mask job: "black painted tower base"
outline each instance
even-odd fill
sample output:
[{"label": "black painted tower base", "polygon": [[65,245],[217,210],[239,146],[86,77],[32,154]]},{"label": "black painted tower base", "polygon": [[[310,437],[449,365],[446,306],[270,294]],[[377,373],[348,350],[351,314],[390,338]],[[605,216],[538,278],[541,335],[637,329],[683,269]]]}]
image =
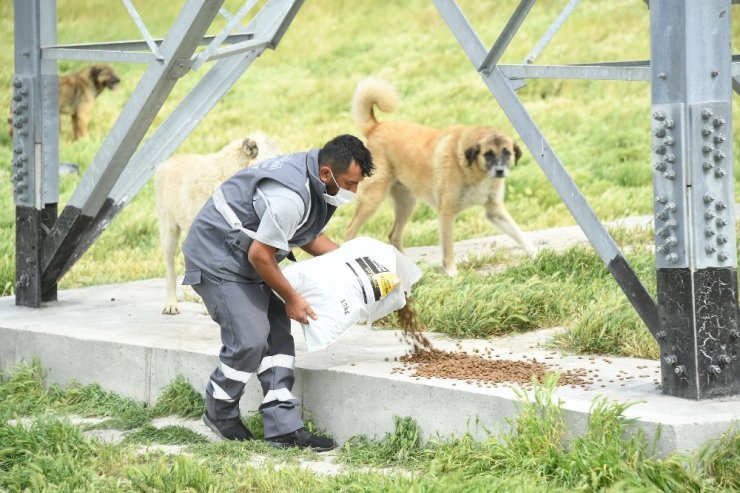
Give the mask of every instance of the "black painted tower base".
[{"label": "black painted tower base", "polygon": [[699,400],[740,394],[740,363],[737,358],[740,347],[740,335],[738,331],[737,270],[733,268],[711,268],[692,271],[687,268],[657,269],[658,306],[661,329],[657,335],[661,350],[662,386],[664,394]]},{"label": "black painted tower base", "polygon": [[57,284],[53,283],[47,286],[42,286],[41,263],[43,252],[43,242],[49,230],[56,220],[57,216],[57,204],[49,204],[43,209],[39,210],[32,207],[16,206],[16,255],[15,296],[17,305],[32,307],[39,307],[42,301],[53,301],[57,299]]}]

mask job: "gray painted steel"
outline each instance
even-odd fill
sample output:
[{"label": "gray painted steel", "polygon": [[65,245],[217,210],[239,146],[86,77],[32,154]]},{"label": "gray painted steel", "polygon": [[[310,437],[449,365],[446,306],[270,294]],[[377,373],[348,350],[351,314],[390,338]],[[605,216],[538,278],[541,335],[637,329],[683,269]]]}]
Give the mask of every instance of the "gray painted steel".
[{"label": "gray painted steel", "polygon": [[654,0],[650,2],[652,78],[652,111],[656,241],[656,255],[663,392],[682,397],[700,399],[740,394],[740,363],[738,359],[737,249],[735,233],[732,132],[733,66],[731,52],[731,0],[684,1]]},{"label": "gray painted steel", "polygon": [[[692,1],[654,0],[650,3],[652,63],[638,62],[541,67],[520,65],[498,66],[479,73],[601,257],[650,330],[662,346],[663,393],[697,399],[740,394],[740,380],[737,281],[732,150],[731,101],[736,65],[730,51],[731,0]],[[507,77],[524,78],[547,77],[635,80],[650,80],[652,89],[652,130],[653,140],[657,278],[659,307],[654,303],[576,187],[515,94]],[[437,7],[475,67],[487,68],[485,49],[454,0],[434,0]]]},{"label": "gray painted steel", "polygon": [[580,2],[580,0],[570,0],[563,10],[530,52],[523,63],[532,64],[536,58],[544,49],[567,19],[572,13]]},{"label": "gray painted steel", "polygon": [[[553,150],[520,101],[501,70],[497,66],[488,74],[480,73],[481,77],[508,117],[524,142],[578,223],[604,263],[615,274],[615,278],[652,333],[658,331],[655,303],[627,263],[614,241],[599,220]],[[484,47],[462,12],[453,0],[435,0],[435,4],[475,68],[479,67],[486,54]],[[615,265],[619,266],[616,272],[611,268]]]},{"label": "gray painted steel", "polygon": [[[654,0],[651,4],[651,57],[653,62],[652,99],[653,146],[657,264],[657,268],[688,267],[699,269],[710,267],[736,267],[736,262],[733,177],[732,128],[731,100],[732,92],[730,37],[730,2],[723,0],[671,3]],[[663,200],[675,205],[675,210],[666,210]],[[675,229],[678,234],[669,234],[669,228]],[[688,18],[692,19],[692,23],[683,23]]]},{"label": "gray painted steel", "polygon": [[213,66],[154,133],[136,152],[109,195],[112,207],[106,208],[97,215],[81,241],[67,261],[60,275],[65,274],[100,235],[110,223],[134,197],[152,176],[160,164],[168,158],[239,78],[255,59],[261,55],[265,46],[277,46],[280,38],[303,4],[303,0],[274,0],[269,3],[253,18],[248,27],[260,39],[266,39],[262,48],[234,56],[220,61]]},{"label": "gray painted steel", "polygon": [[49,228],[57,218],[58,184],[58,144],[57,89],[56,61],[42,60],[39,55],[41,45],[56,42],[56,22],[55,11],[49,7],[53,0],[40,0],[28,1],[16,0],[14,7],[16,13],[14,18],[16,35],[21,42],[15,44],[15,74],[12,84],[13,92],[11,103],[13,134],[13,173],[12,177],[16,215],[16,238],[15,289],[16,299],[20,304],[37,307],[44,301],[56,299],[56,283],[51,283],[43,290],[42,273],[42,242]]},{"label": "gray painted steel", "polygon": [[496,66],[501,56],[506,49],[521,25],[526,16],[535,2],[535,0],[522,0],[518,6],[491,49],[477,70],[487,74]]},{"label": "gray painted steel", "polygon": [[165,57],[164,62],[151,62],[137,86],[102,145],[49,235],[44,245],[45,252],[43,262],[44,282],[54,282],[58,279],[67,260],[81,240],[82,234],[107,201],[110,192],[178,79],[189,69],[191,56],[221,6],[222,1],[189,0],[182,9],[160,47],[160,51]]}]

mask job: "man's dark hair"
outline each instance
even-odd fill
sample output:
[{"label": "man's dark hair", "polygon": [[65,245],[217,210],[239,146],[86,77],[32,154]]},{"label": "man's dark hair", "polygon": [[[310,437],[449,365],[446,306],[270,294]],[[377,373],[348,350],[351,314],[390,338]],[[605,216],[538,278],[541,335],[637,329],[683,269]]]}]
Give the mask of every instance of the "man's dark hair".
[{"label": "man's dark hair", "polygon": [[340,174],[346,171],[354,159],[357,162],[361,169],[363,176],[368,177],[372,175],[374,168],[370,151],[367,149],[360,139],[352,135],[344,134],[336,137],[329,141],[319,150],[318,159],[319,165],[330,165],[334,173]]}]

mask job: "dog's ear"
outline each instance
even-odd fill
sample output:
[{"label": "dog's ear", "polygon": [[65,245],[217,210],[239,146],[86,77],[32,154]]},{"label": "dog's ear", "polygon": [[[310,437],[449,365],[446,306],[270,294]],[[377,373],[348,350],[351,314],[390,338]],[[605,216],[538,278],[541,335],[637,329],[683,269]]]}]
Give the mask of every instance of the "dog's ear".
[{"label": "dog's ear", "polygon": [[522,155],[522,151],[519,145],[515,143],[514,144],[514,148],[515,160],[515,164],[517,164]]},{"label": "dog's ear", "polygon": [[480,152],[481,148],[480,144],[476,144],[470,147],[465,150],[465,157],[468,162],[468,165],[472,165],[476,159]]}]

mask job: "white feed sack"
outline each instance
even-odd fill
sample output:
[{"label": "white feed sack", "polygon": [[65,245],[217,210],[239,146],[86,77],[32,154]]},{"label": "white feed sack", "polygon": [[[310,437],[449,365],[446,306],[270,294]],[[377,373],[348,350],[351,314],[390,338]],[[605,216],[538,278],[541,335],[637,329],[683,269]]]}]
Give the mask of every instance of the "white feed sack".
[{"label": "white feed sack", "polygon": [[323,349],[333,342],[352,325],[363,321],[370,325],[375,321],[405,306],[407,293],[411,291],[411,286],[421,278],[421,271],[412,261],[393,246],[371,238],[359,237],[344,243],[338,249],[321,256],[289,265],[283,269],[284,275],[296,290],[311,306],[318,318],[302,325],[308,350],[313,351]]}]

